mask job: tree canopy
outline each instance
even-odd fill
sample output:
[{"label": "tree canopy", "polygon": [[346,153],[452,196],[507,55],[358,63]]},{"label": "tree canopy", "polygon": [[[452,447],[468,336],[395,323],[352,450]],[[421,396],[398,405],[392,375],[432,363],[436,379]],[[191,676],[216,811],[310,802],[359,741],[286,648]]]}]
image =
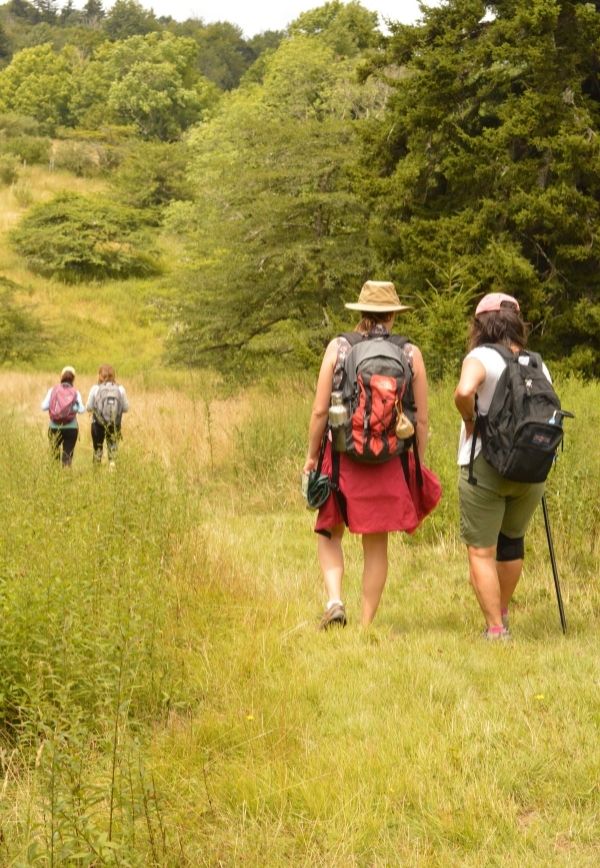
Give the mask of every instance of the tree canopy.
[{"label": "tree canopy", "polygon": [[598,228],[600,201],[600,154],[598,132],[600,116],[600,16],[595,5],[571,0],[501,0],[483,3],[478,0],[452,0],[437,8],[426,8],[422,27],[395,26],[384,63],[404,66],[405,74],[392,83],[394,91],[386,116],[371,129],[366,145],[367,164],[376,171],[368,186],[375,216],[371,224],[371,243],[400,284],[427,296],[430,286],[439,285],[441,272],[460,270],[465,286],[483,291],[501,289],[517,294],[533,327],[533,343],[554,356],[570,356],[570,366],[596,376],[600,370],[600,271]]},{"label": "tree canopy", "polygon": [[0,155],[5,154],[6,172],[21,171],[14,159],[44,162],[53,135],[68,141],[52,143],[53,166],[77,167],[85,146],[94,171],[107,173],[124,161],[113,181],[120,201],[137,207],[143,226],[168,226],[188,249],[175,268],[172,356],[189,364],[224,363],[232,368],[278,357],[288,365],[315,361],[334,328],[350,325],[342,303],[355,295],[364,277],[393,279],[415,310],[407,324],[424,348],[432,371],[441,377],[463,352],[464,323],[475,299],[487,291],[501,289],[517,295],[532,327],[531,345],[567,369],[596,377],[600,369],[600,324],[598,230],[600,215],[600,4],[568,0],[450,0],[422,8],[422,20],[412,26],[391,23],[389,36],[378,32],[376,15],[357,2],[331,1],[298,16],[285,33],[269,32],[247,40],[235,24],[157,18],[133,0],[120,0],[106,13],[100,0],[90,0],[82,10],[49,1],[13,0],[0,8],[0,53],[7,59],[0,71]]}]

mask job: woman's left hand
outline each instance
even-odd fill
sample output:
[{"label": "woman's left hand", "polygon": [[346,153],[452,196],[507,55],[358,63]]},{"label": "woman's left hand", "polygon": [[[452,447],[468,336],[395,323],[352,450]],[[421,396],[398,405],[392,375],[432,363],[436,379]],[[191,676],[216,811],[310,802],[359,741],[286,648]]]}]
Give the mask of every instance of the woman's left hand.
[{"label": "woman's left hand", "polygon": [[303,473],[308,473],[313,470],[317,468],[318,458],[307,456],[303,469]]}]

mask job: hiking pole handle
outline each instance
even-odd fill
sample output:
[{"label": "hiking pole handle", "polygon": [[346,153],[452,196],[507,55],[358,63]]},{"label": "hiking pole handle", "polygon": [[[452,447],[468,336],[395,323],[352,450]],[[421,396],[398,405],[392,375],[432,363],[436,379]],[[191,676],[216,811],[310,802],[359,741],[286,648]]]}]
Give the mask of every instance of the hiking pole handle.
[{"label": "hiking pole handle", "polygon": [[549,550],[555,588],[561,625],[563,634],[567,633],[567,626],[562,597],[555,555],[549,518],[547,503],[545,493],[542,497],[542,505],[545,527]]}]

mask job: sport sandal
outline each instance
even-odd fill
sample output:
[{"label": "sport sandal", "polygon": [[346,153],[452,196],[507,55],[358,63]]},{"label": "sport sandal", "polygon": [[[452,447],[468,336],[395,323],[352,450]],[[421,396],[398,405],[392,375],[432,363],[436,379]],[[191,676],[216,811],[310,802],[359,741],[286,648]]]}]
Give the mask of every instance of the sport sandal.
[{"label": "sport sandal", "polygon": [[334,603],[330,608],[326,609],[321,619],[319,626],[319,630],[325,630],[333,626],[337,626],[346,627],[347,621],[344,604],[338,603]]}]

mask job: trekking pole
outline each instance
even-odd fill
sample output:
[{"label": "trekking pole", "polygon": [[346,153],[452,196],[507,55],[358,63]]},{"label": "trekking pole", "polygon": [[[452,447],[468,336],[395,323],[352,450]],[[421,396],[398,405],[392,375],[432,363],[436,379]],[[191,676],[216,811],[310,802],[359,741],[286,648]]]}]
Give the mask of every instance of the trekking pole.
[{"label": "trekking pole", "polygon": [[564,635],[567,631],[567,627],[559,579],[549,519],[547,503],[545,493],[542,498],[542,504],[546,534],[547,538],[554,581],[562,630]]}]

